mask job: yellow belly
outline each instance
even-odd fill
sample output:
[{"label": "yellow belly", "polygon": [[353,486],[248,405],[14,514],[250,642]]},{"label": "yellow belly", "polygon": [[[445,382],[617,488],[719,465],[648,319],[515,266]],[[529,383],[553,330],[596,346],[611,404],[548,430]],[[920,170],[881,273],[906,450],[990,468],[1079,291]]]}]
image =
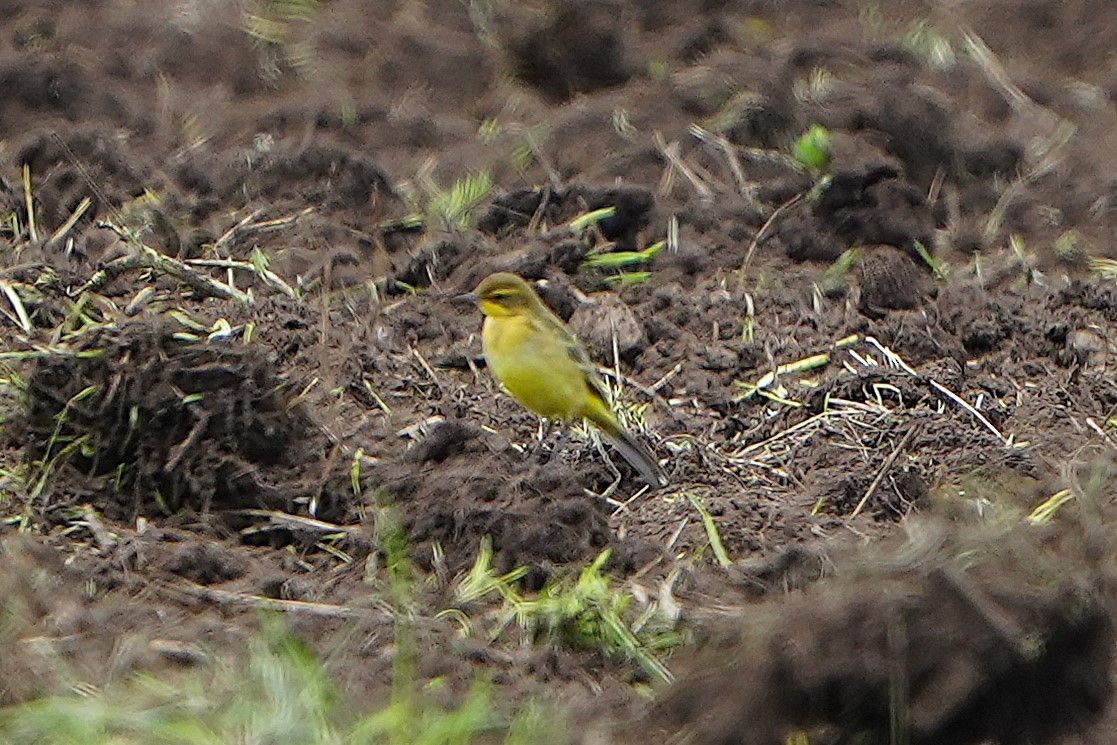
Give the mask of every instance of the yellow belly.
[{"label": "yellow belly", "polygon": [[526,316],[514,316],[499,318],[487,317],[483,327],[482,341],[486,360],[491,373],[518,402],[541,416],[566,419],[577,419],[585,416],[586,408],[592,395],[585,379],[584,372],[568,353],[564,340],[539,331]]}]

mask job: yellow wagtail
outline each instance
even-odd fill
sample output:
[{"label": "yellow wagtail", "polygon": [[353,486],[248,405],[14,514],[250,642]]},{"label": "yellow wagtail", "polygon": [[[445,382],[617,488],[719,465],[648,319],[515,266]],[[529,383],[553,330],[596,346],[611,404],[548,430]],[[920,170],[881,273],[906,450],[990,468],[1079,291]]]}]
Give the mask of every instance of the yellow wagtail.
[{"label": "yellow wagtail", "polygon": [[519,276],[511,273],[496,273],[487,277],[466,297],[474,301],[485,316],[482,331],[482,345],[487,365],[496,379],[518,402],[542,417],[570,421],[588,419],[651,486],[665,486],[667,477],[648,448],[621,425],[608,403],[606,391],[584,347],[568,328],[542,301],[530,285]]}]

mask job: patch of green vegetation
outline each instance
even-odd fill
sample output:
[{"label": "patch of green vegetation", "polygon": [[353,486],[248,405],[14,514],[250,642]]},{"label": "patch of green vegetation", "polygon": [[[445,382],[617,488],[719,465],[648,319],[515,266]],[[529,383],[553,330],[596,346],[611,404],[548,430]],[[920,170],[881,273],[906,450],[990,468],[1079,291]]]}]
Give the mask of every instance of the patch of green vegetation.
[{"label": "patch of green vegetation", "polygon": [[698,495],[688,492],[686,496],[699,514],[706,532],[709,545],[720,567],[728,567],[734,565],[729,556],[712,515]]},{"label": "patch of green vegetation", "polygon": [[1016,256],[1019,267],[1019,273],[1011,285],[1014,291],[1021,291],[1027,287],[1036,284],[1042,284],[1043,275],[1037,267],[1036,257],[1028,251],[1023,236],[1013,233],[1009,238],[1009,247]]},{"label": "patch of green vegetation", "polygon": [[1117,280],[1117,260],[1103,257],[1089,257],[1088,262],[1090,271],[1099,278],[1105,280]]},{"label": "patch of green vegetation", "polygon": [[949,274],[949,269],[945,262],[933,255],[930,250],[919,241],[914,241],[914,248],[921,259],[931,270],[936,280],[942,282],[947,281]]},{"label": "patch of green vegetation", "polygon": [[486,144],[492,143],[505,131],[505,127],[498,117],[488,117],[482,121],[478,128],[478,136],[481,141]]},{"label": "patch of green vegetation", "polygon": [[597,252],[588,254],[582,262],[584,267],[595,268],[609,268],[618,269],[648,262],[666,246],[666,241],[659,241],[640,251]]},{"label": "patch of green vegetation", "polygon": [[822,282],[822,289],[826,292],[831,292],[848,286],[853,268],[859,260],[861,252],[859,248],[855,247],[846,250],[829,266],[824,274]]},{"label": "patch of green vegetation", "polygon": [[316,57],[315,49],[308,43],[297,40],[296,27],[312,22],[321,8],[321,0],[258,0],[244,15],[244,29],[257,43],[265,53],[263,63],[265,77],[276,77],[285,65],[296,70],[305,70],[311,67]]},{"label": "patch of green vegetation", "polygon": [[817,123],[812,125],[792,144],[792,157],[805,168],[813,172],[823,172],[829,167],[832,148],[832,137],[830,131],[825,127]]},{"label": "patch of green vegetation", "polygon": [[568,224],[570,229],[575,232],[580,232],[587,229],[596,224],[615,215],[615,207],[611,206],[590,211],[582,214],[572,219]]},{"label": "patch of green vegetation", "polygon": [[[4,504],[4,519],[19,524],[22,529],[30,525],[32,516],[48,484],[61,465],[77,452],[89,457],[93,451],[91,435],[65,435],[63,431],[70,411],[83,400],[98,392],[97,386],[89,386],[72,396],[55,418],[55,425],[42,453],[34,458],[24,451],[22,460],[11,467],[0,470],[0,503]],[[6,420],[18,415],[25,407],[25,383],[14,371],[10,371],[0,383],[11,405],[3,414]]]},{"label": "patch of green vegetation", "polygon": [[428,208],[428,216],[432,219],[436,217],[453,227],[464,228],[472,226],[474,219],[474,213],[479,203],[487,197],[492,188],[492,179],[489,171],[481,171],[474,174],[468,174],[454,183],[450,190],[433,195]]},{"label": "patch of green vegetation", "polygon": [[456,602],[462,607],[494,596],[503,602],[496,616],[497,622],[489,632],[492,639],[498,638],[513,621],[520,630],[524,643],[545,641],[569,648],[593,651],[614,662],[634,663],[659,681],[670,681],[672,676],[657,654],[676,647],[684,642],[684,638],[652,603],[633,619],[629,610],[634,595],[621,588],[603,569],[611,553],[606,549],[574,579],[569,578],[550,580],[540,592],[531,597],[526,596],[519,587],[519,581],[527,571],[522,568],[503,575],[498,575],[492,567],[492,544],[486,541],[481,545],[475,565],[457,587]]},{"label": "patch of green vegetation", "polygon": [[434,226],[440,226],[446,229],[468,229],[475,223],[477,207],[491,192],[493,185],[491,174],[485,170],[475,173],[470,173],[457,180],[449,189],[441,189],[429,175],[420,175],[419,181],[422,185],[422,193],[412,185],[409,198],[421,211],[413,212],[399,219],[380,224],[381,230],[420,230]]},{"label": "patch of green vegetation", "polygon": [[0,741],[48,745],[227,745],[231,743],[268,743],[272,745],[460,745],[501,742],[511,745],[565,742],[564,727],[554,716],[532,706],[511,717],[500,713],[492,685],[476,683],[456,708],[435,704],[431,686],[419,686],[415,680],[396,681],[391,702],[370,714],[354,716],[321,662],[275,618],[265,616],[260,634],[250,641],[246,659],[220,659],[173,677],[140,675],[105,689],[42,698],[0,710]]},{"label": "patch of green vegetation", "polygon": [[613,275],[606,276],[605,280],[613,285],[621,287],[641,284],[651,279],[652,273],[647,271],[639,271],[633,272],[623,271]]},{"label": "patch of green vegetation", "polygon": [[1054,251],[1059,260],[1067,264],[1078,266],[1089,263],[1092,246],[1089,240],[1077,229],[1070,229],[1062,233],[1054,242]]},{"label": "patch of green vegetation", "polygon": [[[556,712],[535,702],[513,712],[501,705],[496,687],[480,676],[455,706],[445,704],[445,680],[419,678],[414,630],[421,580],[409,557],[405,534],[389,506],[377,510],[376,532],[384,563],[371,571],[384,578],[382,589],[397,623],[393,647],[390,701],[368,713],[355,713],[331,677],[331,670],[275,615],[262,612],[259,632],[251,639],[244,655],[200,655],[196,666],[161,675],[137,674],[99,690],[75,681],[73,673],[60,665],[55,678],[72,686],[75,692],[49,696],[0,709],[0,742],[52,745],[225,745],[229,743],[266,743],[273,745],[469,745],[475,743],[515,745],[560,745],[569,742],[566,723]],[[359,489],[359,466],[353,466],[354,489]],[[515,577],[508,575],[497,580],[508,584]]]}]

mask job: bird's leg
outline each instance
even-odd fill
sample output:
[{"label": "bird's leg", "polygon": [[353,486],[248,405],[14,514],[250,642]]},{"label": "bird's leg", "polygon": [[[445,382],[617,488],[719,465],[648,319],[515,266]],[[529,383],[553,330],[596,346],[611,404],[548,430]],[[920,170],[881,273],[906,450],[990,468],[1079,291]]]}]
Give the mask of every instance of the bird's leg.
[{"label": "bird's leg", "polygon": [[623,480],[623,476],[610,457],[600,438],[596,434],[592,438],[594,444],[598,452],[611,472],[614,480],[606,489],[603,493],[596,496],[616,506],[619,505],[612,497]]},{"label": "bird's leg", "polygon": [[550,438],[551,433],[554,428],[554,421],[549,418],[540,418],[539,424],[535,440],[529,447],[525,449],[525,456],[530,460],[535,460],[541,464],[547,461],[545,444]]},{"label": "bird's leg", "polygon": [[561,457],[561,453],[566,447],[569,440],[569,423],[563,422],[559,427],[559,431],[555,440],[554,446],[552,449],[552,457],[557,460]]}]

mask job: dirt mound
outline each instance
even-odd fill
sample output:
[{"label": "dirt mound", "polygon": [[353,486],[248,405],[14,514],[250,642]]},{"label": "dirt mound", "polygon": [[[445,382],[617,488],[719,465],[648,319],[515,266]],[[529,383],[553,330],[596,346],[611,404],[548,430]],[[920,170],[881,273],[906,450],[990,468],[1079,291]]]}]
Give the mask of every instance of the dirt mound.
[{"label": "dirt mound", "polygon": [[326,520],[347,521],[352,503],[322,469],[329,447],[328,440],[298,406],[291,407],[294,395],[277,377],[272,360],[258,350],[226,339],[181,341],[167,323],[137,320],[114,330],[94,331],[67,353],[42,356],[28,378],[28,405],[21,431],[31,459],[54,467],[59,458],[99,485],[96,496],[72,493],[62,481],[53,478],[45,505],[49,510],[67,509],[77,500],[91,500],[110,519],[130,521],[139,516],[166,516],[185,511],[204,514],[238,509],[298,510],[313,502],[324,507],[317,513]]},{"label": "dirt mound", "polygon": [[1114,575],[1111,538],[1085,517],[1078,526],[1002,529],[989,524],[960,532],[940,522],[915,522],[908,540],[879,547],[868,555],[835,557],[836,575],[823,585],[742,613],[740,631],[715,633],[717,639],[662,700],[659,711],[695,741],[713,743],[781,743],[796,732],[805,733],[812,743],[889,742],[899,737],[913,743],[1050,742],[1060,735],[1088,730],[1104,710],[1112,693]]}]

